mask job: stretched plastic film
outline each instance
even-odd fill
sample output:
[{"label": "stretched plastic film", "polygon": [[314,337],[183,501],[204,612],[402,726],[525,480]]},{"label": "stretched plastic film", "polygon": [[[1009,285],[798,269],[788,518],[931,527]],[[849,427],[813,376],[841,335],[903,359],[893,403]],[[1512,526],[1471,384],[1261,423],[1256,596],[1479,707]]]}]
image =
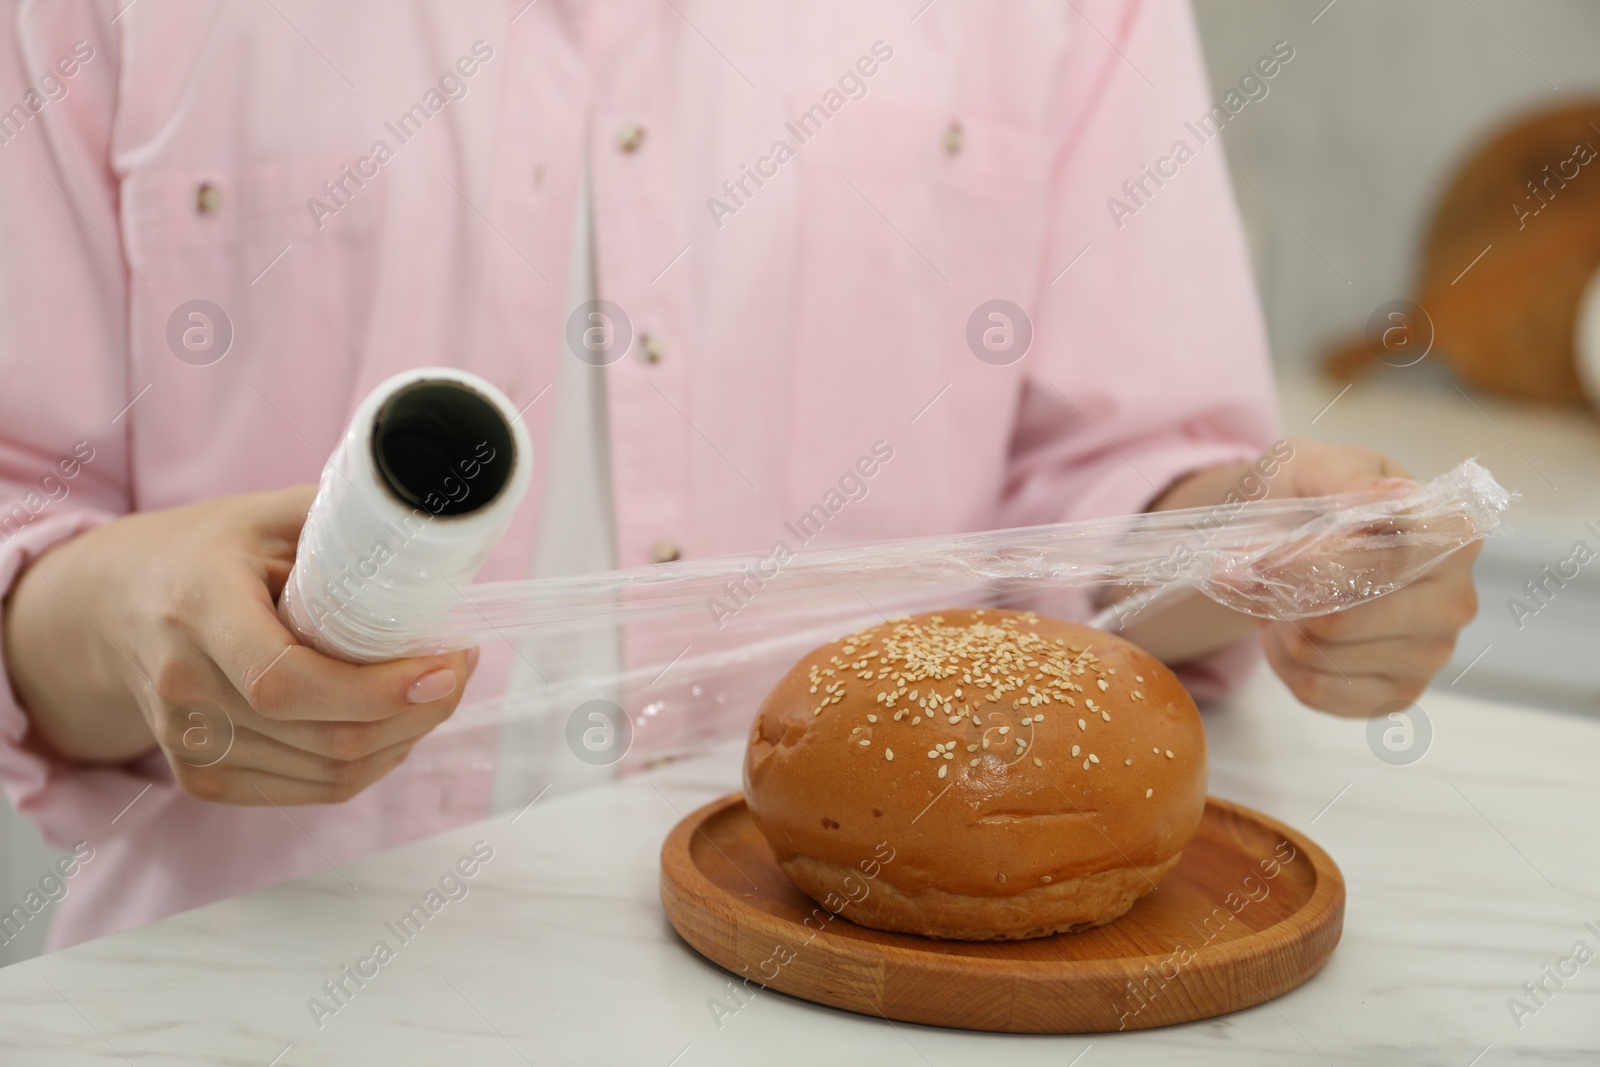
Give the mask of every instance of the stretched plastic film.
[{"label": "stretched plastic film", "polygon": [[[463,428],[422,420],[424,462],[406,467],[404,449],[382,456],[384,414],[438,373],[420,372],[387,383],[361,408],[313,506],[280,611],[306,642],[345,659],[367,661],[509,641],[526,665],[505,693],[463,708],[439,733],[470,743],[413,757],[424,768],[466,759],[479,768],[549,759],[549,754],[486,744],[510,724],[542,722],[586,763],[642,762],[691,751],[742,735],[766,691],[806,650],[848,632],[908,612],[958,606],[1028,607],[1118,630],[1191,590],[1264,620],[1298,620],[1363,604],[1410,584],[1452,554],[1495,531],[1513,497],[1471,459],[1434,480],[1322,497],[1244,501],[1207,508],[811,550],[779,540],[764,552],[565,578],[470,584],[528,482],[529,449],[507,401],[483,382],[450,378],[487,402]],[[549,650],[610,640],[621,656],[605,671],[562,674]],[[430,495],[428,478],[449,479],[454,488]],[[596,717],[596,701],[616,711]],[[583,748],[610,754],[590,760]]]}]

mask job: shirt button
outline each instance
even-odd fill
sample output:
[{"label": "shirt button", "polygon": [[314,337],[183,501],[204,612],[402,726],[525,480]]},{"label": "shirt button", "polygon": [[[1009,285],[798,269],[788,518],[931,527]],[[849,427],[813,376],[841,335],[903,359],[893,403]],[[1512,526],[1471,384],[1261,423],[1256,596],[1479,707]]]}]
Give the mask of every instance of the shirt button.
[{"label": "shirt button", "polygon": [[640,335],[639,342],[639,355],[641,360],[649,364],[659,363],[664,357],[664,348],[658,336],[650,333]]},{"label": "shirt button", "polygon": [[947,154],[953,155],[957,154],[962,150],[964,143],[964,131],[959,121],[952,121],[944,134],[943,143]]},{"label": "shirt button", "polygon": [[645,129],[637,123],[630,123],[621,127],[617,134],[617,146],[625,153],[634,153],[641,145],[645,136]]},{"label": "shirt button", "polygon": [[652,560],[656,563],[669,563],[680,559],[680,550],[677,544],[669,540],[661,540],[652,545]]},{"label": "shirt button", "polygon": [[210,181],[200,183],[195,192],[195,210],[199,215],[206,216],[214,214],[221,208],[221,193],[220,188]]}]

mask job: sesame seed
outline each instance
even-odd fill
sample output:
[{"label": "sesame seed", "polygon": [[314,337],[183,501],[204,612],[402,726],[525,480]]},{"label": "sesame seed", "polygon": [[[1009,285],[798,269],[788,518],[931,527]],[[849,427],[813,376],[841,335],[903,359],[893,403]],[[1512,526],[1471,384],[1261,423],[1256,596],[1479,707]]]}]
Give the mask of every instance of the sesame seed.
[{"label": "sesame seed", "polygon": [[1086,723],[1085,719],[1081,718],[1077,720],[1080,730],[1086,730]]},{"label": "sesame seed", "polygon": [[940,752],[936,750],[930,749],[927,754],[928,758],[932,759],[936,759],[940,754]]},{"label": "sesame seed", "polygon": [[892,750],[885,748],[885,757],[886,761],[892,761],[894,757]]},{"label": "sesame seed", "polygon": [[1034,765],[1041,767],[1043,766],[1043,761],[1037,757],[1033,757],[1033,761]]},{"label": "sesame seed", "polygon": [[980,763],[980,759],[974,758],[969,761],[969,766],[976,766]]},{"label": "sesame seed", "polygon": [[1135,681],[1141,683],[1145,681],[1142,675],[1135,675]]},{"label": "sesame seed", "polygon": [[1097,681],[1098,688],[1103,692],[1108,691],[1109,689],[1109,683],[1103,678]]},{"label": "sesame seed", "polygon": [[946,766],[940,764],[938,771],[937,777],[942,779],[946,776],[947,768]]},{"label": "sesame seed", "polygon": [[870,723],[875,723],[879,720],[875,714],[869,714],[867,717],[867,721]]},{"label": "sesame seed", "polygon": [[1052,876],[1048,875],[1044,875],[1041,879],[1042,882],[1047,884],[1052,882]]},{"label": "sesame seed", "polygon": [[1110,722],[1111,718],[1108,712],[1102,709],[1101,714],[1102,719],[1106,722]]},{"label": "sesame seed", "polygon": [[922,720],[920,716],[913,716],[911,721],[913,725],[919,724]]},{"label": "sesame seed", "polygon": [[1153,796],[1153,789],[1147,789],[1145,796],[1147,800]]},{"label": "sesame seed", "polygon": [[1161,751],[1159,748],[1153,748],[1152,750],[1153,754],[1160,755]]},{"label": "sesame seed", "polygon": [[1043,713],[1038,713],[1033,716],[1034,722],[1043,722],[1045,717]]},{"label": "sesame seed", "polygon": [[1088,771],[1091,767],[1091,763],[1089,759],[1084,759],[1082,766],[1083,770]]},{"label": "sesame seed", "polygon": [[862,739],[859,743],[860,746],[865,747],[870,746],[870,739]]},{"label": "sesame seed", "polygon": [[1022,726],[1031,726],[1033,721],[1031,717],[1024,717],[1021,721]]},{"label": "sesame seed", "polygon": [[1174,758],[1174,753],[1170,750],[1166,750],[1165,754],[1166,758],[1170,759]]},{"label": "sesame seed", "polygon": [[1092,753],[1091,753],[1088,758],[1091,763],[1099,764],[1098,756]]},{"label": "sesame seed", "polygon": [[1133,761],[1132,761],[1131,757],[1125,759],[1125,766],[1131,766]]},{"label": "sesame seed", "polygon": [[1075,758],[1079,756],[1081,752],[1080,746],[1076,744],[1072,746],[1071,755]]},{"label": "sesame seed", "polygon": [[974,752],[978,750],[978,744],[967,744],[966,749],[969,753]]},{"label": "sesame seed", "polygon": [[1011,727],[1007,726],[999,727],[998,732],[1003,736],[1009,733]]}]

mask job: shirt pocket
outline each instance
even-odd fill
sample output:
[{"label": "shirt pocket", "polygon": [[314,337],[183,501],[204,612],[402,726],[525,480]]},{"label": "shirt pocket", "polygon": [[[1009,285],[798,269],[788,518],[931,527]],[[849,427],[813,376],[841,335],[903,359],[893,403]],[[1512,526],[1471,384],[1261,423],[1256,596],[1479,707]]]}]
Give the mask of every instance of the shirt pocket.
[{"label": "shirt pocket", "polygon": [[1048,220],[1048,186],[1055,142],[1038,131],[995,120],[971,118],[893,102],[870,102],[854,115],[846,109],[798,148],[801,322],[822,326],[835,321],[848,332],[829,338],[829,343],[916,342],[925,354],[965,349],[965,316],[981,301],[1002,297],[1029,308],[1041,283],[1041,257]]},{"label": "shirt pocket", "polygon": [[[322,461],[316,453],[336,440],[361,368],[380,269],[377,238],[384,200],[382,176],[364,177],[345,166],[349,157],[301,157],[222,166],[153,166],[133,169],[120,183],[124,238],[130,270],[129,335],[130,394],[150,386],[129,417],[144,480],[141,507],[181,502],[194,486],[217,478],[242,490],[280,485],[314,476]],[[286,436],[315,447],[263,447]]]},{"label": "shirt pocket", "polygon": [[[1049,279],[1041,261],[1049,218],[1049,192],[1056,140],[1037,130],[1001,121],[884,100],[868,100],[846,106],[798,148],[794,165],[799,176],[795,391],[794,446],[802,454],[828,454],[827,428],[844,422],[892,441],[923,442],[903,452],[908,498],[896,501],[890,488],[877,503],[888,513],[923,516],[912,533],[977,523],[987,484],[1001,478],[1022,365],[999,367],[981,362],[968,345],[968,321],[981,304],[997,298],[1012,301],[1030,315]],[[914,486],[949,486],[951,471],[970,472],[980,483],[951,491],[943,514],[919,505]],[[799,116],[808,104],[794,102],[788,113]]]}]

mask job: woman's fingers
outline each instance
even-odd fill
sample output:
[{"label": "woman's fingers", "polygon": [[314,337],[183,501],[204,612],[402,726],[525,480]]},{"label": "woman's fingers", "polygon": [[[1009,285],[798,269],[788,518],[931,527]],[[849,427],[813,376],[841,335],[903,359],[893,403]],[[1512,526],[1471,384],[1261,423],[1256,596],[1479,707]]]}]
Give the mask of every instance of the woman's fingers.
[{"label": "woman's fingers", "polygon": [[1371,717],[1386,705],[1399,701],[1414,701],[1425,689],[1432,675],[1397,677],[1388,675],[1352,673],[1326,663],[1317,668],[1288,657],[1281,643],[1270,632],[1264,644],[1267,658],[1274,670],[1302,703],[1313,709],[1345,717]]},{"label": "woman's fingers", "polygon": [[1301,702],[1318,710],[1351,716],[1370,716],[1394,701],[1415,701],[1452,656],[1455,643],[1454,635],[1427,642],[1388,641],[1324,647],[1299,643],[1281,623],[1268,630],[1263,646],[1269,663]]},{"label": "woman's fingers", "polygon": [[457,701],[468,674],[465,651],[371,664],[341,662],[296,642],[281,623],[264,586],[252,575],[236,570],[216,577],[206,591],[180,607],[177,620],[199,649],[209,656],[246,704],[263,717],[286,720],[373,721],[397,715],[419,704]]},{"label": "woman's fingers", "polygon": [[1286,662],[1309,669],[1347,675],[1359,674],[1384,676],[1395,679],[1430,678],[1448,662],[1454,651],[1456,636],[1453,630],[1418,637],[1331,642],[1316,639],[1299,623],[1285,623],[1272,628],[1268,640],[1280,648]]},{"label": "woman's fingers", "polygon": [[1292,439],[1293,457],[1283,467],[1289,482],[1288,492],[1279,494],[1300,497],[1314,497],[1334,494],[1390,481],[1409,480],[1411,476],[1405,468],[1376,450],[1309,439]]},{"label": "woman's fingers", "polygon": [[1390,640],[1394,641],[1425,640],[1459,633],[1476,615],[1479,606],[1476,590],[1470,579],[1470,560],[1459,566],[1453,560],[1410,585],[1368,603],[1345,610],[1297,621],[1294,626],[1307,637],[1324,646]]},{"label": "woman's fingers", "polygon": [[[265,715],[236,692],[223,669],[213,662],[176,661],[163,672],[164,701],[152,718],[156,733],[181,787],[194,796],[234,803],[260,803],[228,778],[235,775],[267,774],[304,784],[280,790],[287,799],[273,798],[276,803],[321,803],[330,801],[293,798],[350,796],[393,768],[418,740],[453,714],[465,678],[477,664],[476,649],[439,658],[454,665],[445,671],[462,679],[450,679],[444,696],[418,703],[395,703],[393,714],[370,720]],[[331,711],[324,695],[321,708],[285,704],[294,714]],[[297,653],[312,657],[311,663],[325,658],[311,650],[292,644],[284,660]],[[336,666],[366,674],[368,669],[340,663]],[[301,685],[305,675],[285,675]]]},{"label": "woman's fingers", "polygon": [[283,721],[254,716],[250,718],[252,730],[297,750],[339,760],[358,760],[402,742],[414,743],[451,717],[455,704],[448,702],[436,702],[432,704],[416,706],[387,719],[370,722],[323,720],[305,720]]},{"label": "woman's fingers", "polygon": [[225,707],[202,697],[164,711],[156,716],[156,737],[181,780],[187,772],[203,769],[223,773],[249,768],[293,778],[341,784],[358,782],[408,749],[449,715],[449,708],[422,707],[388,721],[370,723],[279,722],[262,717],[235,699]]},{"label": "woman's fingers", "polygon": [[469,672],[464,651],[365,665],[346,664],[298,644],[282,649],[277,663],[241,688],[240,695],[259,715],[282,721],[321,721],[374,722],[399,715],[420,705],[435,704],[452,709],[459,700]]},{"label": "woman's fingers", "polygon": [[174,769],[185,792],[196,798],[216,802],[244,805],[291,805],[339,803],[350,799],[398,766],[409,752],[407,748],[384,765],[375,766],[370,773],[358,779],[343,783],[297,778],[251,767],[226,767],[222,764],[212,767],[183,769],[183,764],[174,762]]}]

